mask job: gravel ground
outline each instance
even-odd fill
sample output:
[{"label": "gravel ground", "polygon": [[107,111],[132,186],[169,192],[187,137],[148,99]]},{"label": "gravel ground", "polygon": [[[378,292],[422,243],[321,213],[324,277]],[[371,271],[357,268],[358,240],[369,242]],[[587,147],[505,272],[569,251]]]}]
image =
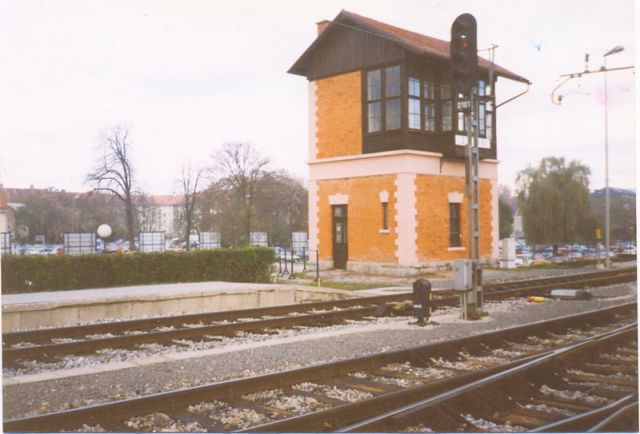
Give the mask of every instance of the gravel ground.
[{"label": "gravel ground", "polygon": [[523,299],[485,304],[489,316],[475,322],[460,321],[458,309],[438,310],[432,319],[441,325],[421,328],[408,324],[407,318],[386,318],[382,321],[365,325],[344,326],[339,330],[321,330],[315,334],[274,338],[269,345],[252,345],[245,342],[240,349],[219,354],[103,373],[3,387],[4,417],[11,418],[126,398],[213,382],[228,378],[243,377],[306,366],[314,364],[404,348],[551,318],[628,302],[636,299],[636,284],[619,284],[593,290],[597,298],[587,301],[561,301],[549,300],[543,303],[528,303]]}]

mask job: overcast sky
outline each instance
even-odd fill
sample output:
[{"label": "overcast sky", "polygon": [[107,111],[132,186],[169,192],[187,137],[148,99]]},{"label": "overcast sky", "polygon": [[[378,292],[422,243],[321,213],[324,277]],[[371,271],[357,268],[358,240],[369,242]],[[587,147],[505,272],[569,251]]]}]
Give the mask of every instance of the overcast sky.
[{"label": "overcast sky", "polygon": [[[137,178],[142,190],[155,194],[178,192],[176,181],[182,165],[211,165],[211,154],[225,141],[249,141],[272,160],[272,168],[284,168],[304,180],[307,174],[307,79],[285,73],[316,36],[316,21],[333,18],[343,9],[448,41],[451,23],[460,13],[471,12],[478,21],[479,49],[497,43],[496,62],[533,82],[530,93],[498,109],[498,150],[500,184],[512,185],[518,171],[550,154],[579,160],[592,168],[591,189],[604,186],[604,118],[603,73],[570,81],[561,91],[565,96],[562,106],[552,105],[550,95],[561,74],[584,70],[584,53],[591,53],[590,69],[600,68],[604,51],[621,44],[626,50],[608,58],[610,68],[635,64],[635,6],[633,0],[443,1],[378,0],[178,1],[57,1],[0,0],[0,181],[7,187],[52,187],[75,191],[87,190],[84,178],[100,154],[100,133],[116,124],[130,126]],[[635,188],[635,85],[633,72],[609,72],[609,129],[611,186]],[[499,102],[523,90],[524,85],[500,79],[496,88]]]}]

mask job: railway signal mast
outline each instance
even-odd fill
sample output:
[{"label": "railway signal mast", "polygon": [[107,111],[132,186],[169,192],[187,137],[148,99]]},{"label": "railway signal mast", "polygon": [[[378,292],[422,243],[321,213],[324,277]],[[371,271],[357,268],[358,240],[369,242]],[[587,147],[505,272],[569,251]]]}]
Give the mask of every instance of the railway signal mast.
[{"label": "railway signal mast", "polygon": [[477,24],[475,18],[470,14],[466,13],[457,17],[451,28],[450,54],[454,88],[457,95],[458,110],[462,110],[464,114],[464,122],[467,138],[465,173],[466,177],[466,190],[468,214],[468,260],[454,261],[454,278],[456,289],[461,290],[461,306],[463,319],[476,319],[480,317],[480,309],[482,305],[482,291],[479,240],[479,167],[478,124],[478,70],[477,47]]}]

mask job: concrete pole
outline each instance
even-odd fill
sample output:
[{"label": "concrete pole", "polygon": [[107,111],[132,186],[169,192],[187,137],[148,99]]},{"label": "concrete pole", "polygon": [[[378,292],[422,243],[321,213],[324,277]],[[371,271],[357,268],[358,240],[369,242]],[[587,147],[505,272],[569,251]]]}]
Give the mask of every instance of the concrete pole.
[{"label": "concrete pole", "polygon": [[607,59],[605,55],[604,60],[604,94],[605,116],[605,124],[604,128],[605,134],[605,268],[610,268],[610,262],[609,253],[610,249],[610,204],[609,181],[609,164],[608,157],[609,159],[608,144],[608,97],[607,74]]}]

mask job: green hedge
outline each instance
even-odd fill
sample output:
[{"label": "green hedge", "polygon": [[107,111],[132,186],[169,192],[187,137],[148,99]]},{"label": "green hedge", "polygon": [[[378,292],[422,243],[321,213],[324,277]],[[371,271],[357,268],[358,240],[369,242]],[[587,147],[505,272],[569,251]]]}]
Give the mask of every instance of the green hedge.
[{"label": "green hedge", "polygon": [[40,256],[24,256],[2,255],[2,294],[43,291],[64,290],[164,283],[212,281],[253,282],[269,282],[274,256],[273,249],[258,247],[254,248],[221,249],[186,252],[142,253],[127,254]]}]

